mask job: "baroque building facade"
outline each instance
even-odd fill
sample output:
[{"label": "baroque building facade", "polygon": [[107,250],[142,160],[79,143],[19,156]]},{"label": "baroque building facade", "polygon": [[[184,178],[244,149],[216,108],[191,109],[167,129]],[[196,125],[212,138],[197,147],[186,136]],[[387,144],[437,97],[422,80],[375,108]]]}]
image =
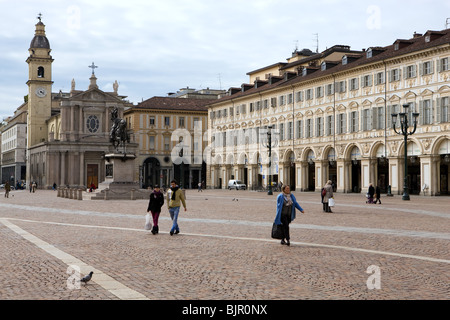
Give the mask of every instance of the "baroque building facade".
[{"label": "baroque building facade", "polygon": [[[60,186],[68,186],[72,188],[85,188],[94,184],[97,188],[99,183],[105,180],[105,154],[115,151],[109,140],[109,134],[111,126],[111,111],[117,107],[119,117],[123,117],[123,111],[131,105],[119,94],[117,80],[113,86],[114,92],[104,92],[98,88],[97,80],[93,70],[90,80],[90,84],[87,90],[77,90],[73,79],[71,86],[71,91],[67,93],[62,92],[52,93],[52,59],[50,44],[45,32],[45,26],[39,18],[33,39],[30,44],[29,55],[26,61],[29,67],[28,82],[28,93],[23,104],[15,111],[15,115],[3,129],[2,136],[2,142],[4,146],[2,153],[2,165],[7,164],[5,159],[9,159],[10,155],[9,148],[15,148],[16,155],[22,148],[26,164],[26,182],[28,186],[33,181],[37,182],[38,188],[51,188],[54,183]],[[22,158],[15,156],[16,167],[20,166],[21,180],[23,177],[23,171]],[[137,145],[132,143],[127,146],[127,152],[135,153]],[[16,136],[17,143],[8,140],[10,130],[13,134],[22,133]],[[20,174],[16,168],[16,181]],[[92,70],[96,67],[92,64]]]},{"label": "baroque building facade", "polygon": [[[228,179],[241,179],[251,190],[267,186],[269,174],[275,181],[286,183],[298,191],[319,191],[328,180],[332,180],[338,192],[365,192],[370,183],[381,186],[382,192],[387,192],[390,186],[392,194],[401,194],[403,190],[404,172],[407,165],[407,185],[411,194],[434,195],[450,194],[450,176],[450,29],[439,31],[428,31],[424,34],[415,33],[411,39],[398,39],[391,45],[352,52],[349,46],[338,45],[317,54],[309,50],[295,51],[286,63],[277,63],[248,73],[251,82],[228,90],[226,95],[208,107],[209,145],[207,178],[209,187],[226,188]],[[404,145],[403,136],[395,133],[393,127],[400,128],[400,122],[393,123],[391,114],[402,112],[405,104],[409,104],[408,113],[411,128],[414,111],[419,113],[416,132],[408,137],[408,144]],[[269,166],[267,135],[270,126],[274,142]],[[404,161],[404,148],[407,148],[407,162]]]},{"label": "baroque building facade", "polygon": [[206,104],[211,103],[212,99],[217,100],[217,90],[212,93],[208,90],[207,97],[203,96],[201,92],[195,91],[195,98],[187,97],[185,90],[181,90],[179,95],[171,94],[167,97],[152,97],[126,110],[124,114],[128,127],[132,131],[138,146],[138,152],[136,160],[136,181],[140,181],[141,188],[152,187],[157,184],[161,186],[170,186],[170,181],[174,179],[178,181],[183,188],[196,188],[199,182],[206,182],[206,165],[201,155],[208,141],[204,137],[207,126],[207,111]]}]

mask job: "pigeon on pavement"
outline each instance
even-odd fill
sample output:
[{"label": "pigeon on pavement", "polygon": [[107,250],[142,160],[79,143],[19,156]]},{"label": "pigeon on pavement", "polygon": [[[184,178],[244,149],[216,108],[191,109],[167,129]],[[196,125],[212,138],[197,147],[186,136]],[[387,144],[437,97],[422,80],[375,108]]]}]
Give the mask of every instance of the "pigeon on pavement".
[{"label": "pigeon on pavement", "polygon": [[80,280],[82,282],[86,283],[91,280],[93,274],[92,270],[91,272]]}]

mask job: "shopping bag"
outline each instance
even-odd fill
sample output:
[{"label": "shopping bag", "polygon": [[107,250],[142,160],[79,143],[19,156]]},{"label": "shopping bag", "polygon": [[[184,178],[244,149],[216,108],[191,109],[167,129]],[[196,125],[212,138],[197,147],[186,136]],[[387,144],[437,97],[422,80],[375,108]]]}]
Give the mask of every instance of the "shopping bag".
[{"label": "shopping bag", "polygon": [[271,233],[272,238],[277,239],[283,239],[284,237],[284,233],[282,229],[282,225],[278,225],[274,223],[272,229],[272,235]]},{"label": "shopping bag", "polygon": [[335,206],[335,202],[334,198],[329,198],[328,201],[328,206],[330,207],[334,207]]},{"label": "shopping bag", "polygon": [[150,230],[152,227],[152,222],[151,222],[152,220],[151,216],[148,212],[145,217],[145,225],[144,229],[146,230]]}]

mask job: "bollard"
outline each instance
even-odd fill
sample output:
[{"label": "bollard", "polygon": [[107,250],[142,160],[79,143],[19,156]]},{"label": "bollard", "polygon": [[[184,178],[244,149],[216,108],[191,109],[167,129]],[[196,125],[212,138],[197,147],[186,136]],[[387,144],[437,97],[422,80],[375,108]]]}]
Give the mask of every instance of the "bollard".
[{"label": "bollard", "polygon": [[78,189],[78,200],[83,200],[83,196],[82,195],[83,189]]},{"label": "bollard", "polygon": [[131,189],[131,200],[135,200],[135,189],[133,189],[135,188]]},{"label": "bollard", "polygon": [[66,186],[64,189],[64,198],[68,198],[68,189]]},{"label": "bollard", "polygon": [[78,193],[76,188],[74,188],[73,191],[73,199],[76,200],[77,200],[78,196]]},{"label": "bollard", "polygon": [[71,188],[68,189],[69,193],[69,199],[73,199],[73,189]]},{"label": "bollard", "polygon": [[108,194],[109,190],[107,187],[104,191],[105,195],[104,193],[104,200],[108,200]]},{"label": "bollard", "polygon": [[57,197],[61,197],[61,189],[59,186],[57,189]]}]

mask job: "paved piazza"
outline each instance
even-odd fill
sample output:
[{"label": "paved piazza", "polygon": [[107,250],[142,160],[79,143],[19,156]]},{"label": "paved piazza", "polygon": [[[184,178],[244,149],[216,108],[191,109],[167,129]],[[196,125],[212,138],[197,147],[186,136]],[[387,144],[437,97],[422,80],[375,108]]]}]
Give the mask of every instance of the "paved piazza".
[{"label": "paved piazza", "polygon": [[[56,191],[38,190],[35,194],[27,191],[13,191],[8,200],[0,192],[0,300],[43,299],[49,300],[122,299],[179,300],[282,300],[305,299],[333,300],[438,299],[450,299],[450,232],[450,197],[411,197],[411,201],[402,201],[400,196],[382,197],[382,204],[367,205],[363,194],[335,194],[336,206],[333,213],[323,213],[319,193],[294,193],[305,210],[305,214],[297,213],[297,218],[291,225],[291,247],[286,247],[269,237],[275,214],[275,195],[269,196],[263,192],[216,190],[187,190],[188,212],[181,211],[179,221],[181,234],[169,236],[171,223],[166,204],[161,213],[159,235],[154,235],[143,229],[148,201],[115,201],[73,200],[56,197]],[[78,270],[82,276],[94,270],[91,282],[77,286]]]}]

